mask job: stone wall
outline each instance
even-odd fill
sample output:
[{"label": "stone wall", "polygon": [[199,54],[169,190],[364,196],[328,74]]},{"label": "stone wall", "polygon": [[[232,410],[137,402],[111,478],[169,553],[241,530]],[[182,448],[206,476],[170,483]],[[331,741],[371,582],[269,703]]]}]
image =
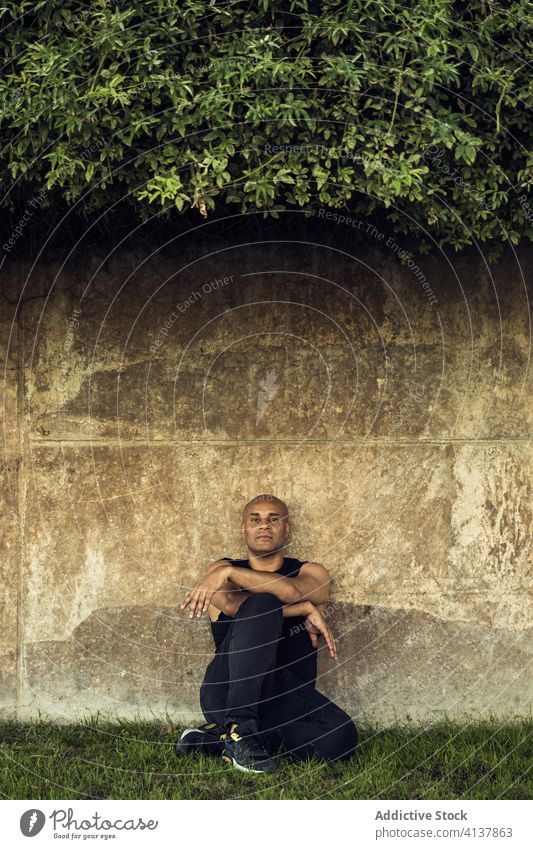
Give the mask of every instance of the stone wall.
[{"label": "stone wall", "polygon": [[443,715],[511,718],[531,711],[531,660],[530,461],[527,370],[530,338],[526,281],[531,278],[532,250],[526,247],[491,266],[474,251],[452,260],[439,254],[417,259],[417,268],[401,265],[397,251],[385,243],[351,256],[347,248],[297,244],[214,244],[198,250],[182,249],[178,240],[163,252],[132,248],[108,254],[95,247],[73,261],[32,264],[13,260],[5,267],[0,340],[6,359],[3,384],[4,458],[3,466],[0,715],[71,721],[98,710],[105,716],[199,718],[198,687],[213,650],[208,621],[190,622],[179,610],[180,600],[213,558],[243,555],[238,523],[243,503],[259,491],[272,491],[289,503],[293,528],[292,555],[326,564],[335,579],[329,614],[340,654],[336,664],[320,650],[318,687],[357,719],[388,723],[400,718],[429,722]]}]

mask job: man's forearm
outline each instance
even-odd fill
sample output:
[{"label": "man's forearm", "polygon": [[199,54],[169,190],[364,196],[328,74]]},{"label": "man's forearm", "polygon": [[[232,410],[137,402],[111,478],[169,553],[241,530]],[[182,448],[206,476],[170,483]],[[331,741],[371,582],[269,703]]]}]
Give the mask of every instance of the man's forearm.
[{"label": "man's forearm", "polygon": [[293,604],[299,597],[297,589],[291,579],[284,576],[276,575],[270,572],[237,567],[230,565],[227,572],[228,579],[241,588],[250,592],[255,592],[272,593],[283,602],[286,604]]},{"label": "man's forearm", "polygon": [[308,616],[315,607],[311,601],[302,601],[284,605],[282,608],[284,618],[287,618],[299,616]]},{"label": "man's forearm", "polygon": [[[217,609],[232,617],[235,616],[243,602],[253,594],[246,591],[233,591],[217,591],[212,597],[211,602]],[[289,618],[299,616],[308,616],[316,607],[320,610],[325,607],[325,603],[315,605],[309,601],[303,601],[282,605],[282,613],[284,618]]]},{"label": "man's forearm", "polygon": [[234,590],[220,590],[214,593],[210,603],[219,610],[230,616],[235,616],[240,606],[251,594],[247,592],[233,589]]}]

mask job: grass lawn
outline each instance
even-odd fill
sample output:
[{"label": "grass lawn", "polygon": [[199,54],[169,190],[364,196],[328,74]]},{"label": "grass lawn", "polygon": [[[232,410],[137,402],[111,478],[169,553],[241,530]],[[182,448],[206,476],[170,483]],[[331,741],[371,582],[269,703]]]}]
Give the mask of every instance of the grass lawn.
[{"label": "grass lawn", "polygon": [[446,721],[428,726],[400,725],[383,730],[359,726],[360,742],[358,753],[345,763],[323,764],[319,760],[294,763],[281,756],[276,774],[250,776],[224,766],[218,759],[194,754],[177,759],[172,746],[182,729],[174,723],[102,722],[97,715],[84,724],[57,725],[44,722],[0,724],[0,794],[5,799],[236,799],[240,798],[287,799],[532,799],[533,719],[503,724],[497,720],[457,723]]}]

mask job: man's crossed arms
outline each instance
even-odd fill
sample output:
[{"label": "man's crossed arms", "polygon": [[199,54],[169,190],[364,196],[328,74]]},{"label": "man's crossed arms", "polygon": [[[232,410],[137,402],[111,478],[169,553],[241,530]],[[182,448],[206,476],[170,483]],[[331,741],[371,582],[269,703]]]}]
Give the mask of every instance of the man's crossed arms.
[{"label": "man's crossed arms", "polygon": [[212,605],[229,616],[235,616],[241,604],[253,593],[272,593],[283,603],[282,610],[284,617],[305,616],[305,623],[314,649],[318,646],[320,635],[324,637],[331,657],[336,661],[337,655],[335,642],[322,612],[329,597],[331,579],[328,570],[319,563],[309,562],[302,565],[298,576],[287,577],[272,572],[234,566],[229,561],[221,559],[209,564],[207,575],[187,594],[179,609],[189,608],[189,618],[200,617]]}]

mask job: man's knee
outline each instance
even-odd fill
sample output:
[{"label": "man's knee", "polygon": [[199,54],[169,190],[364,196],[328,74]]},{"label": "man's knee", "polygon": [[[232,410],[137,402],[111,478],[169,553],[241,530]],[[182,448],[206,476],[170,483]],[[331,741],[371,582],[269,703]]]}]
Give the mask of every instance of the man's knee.
[{"label": "man's knee", "polygon": [[328,761],[340,761],[348,759],[356,750],[358,743],[358,735],[356,727],[352,720],[349,717],[340,724],[314,742],[318,756]]},{"label": "man's knee", "polygon": [[241,605],[236,617],[249,617],[251,616],[271,614],[279,618],[283,619],[283,613],[282,611],[283,603],[278,597],[271,593],[252,593]]},{"label": "man's knee", "polygon": [[202,710],[205,714],[205,710],[211,710],[213,707],[220,706],[223,687],[224,682],[220,683],[213,681],[206,681],[205,678],[200,687],[199,699]]}]

